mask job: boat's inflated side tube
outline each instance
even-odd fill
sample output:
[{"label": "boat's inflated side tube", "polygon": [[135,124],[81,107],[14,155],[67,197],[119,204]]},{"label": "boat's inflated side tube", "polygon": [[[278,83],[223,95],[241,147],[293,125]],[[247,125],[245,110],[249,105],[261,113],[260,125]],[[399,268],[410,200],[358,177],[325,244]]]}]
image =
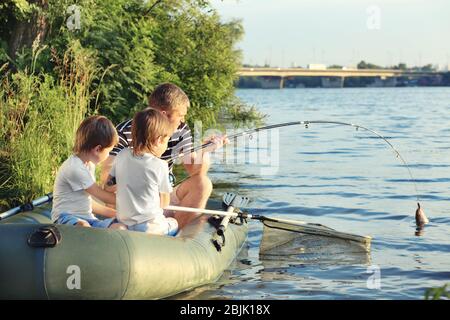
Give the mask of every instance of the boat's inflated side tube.
[{"label": "boat's inflated side tube", "polygon": [[53,247],[45,247],[33,246],[29,244],[30,236],[36,233],[43,226],[32,224],[6,224],[1,226],[0,239],[0,299],[119,299],[123,297],[128,283],[130,266],[128,250],[124,241],[117,231],[59,225],[57,226],[61,239],[58,244]]},{"label": "boat's inflated side tube", "polygon": [[[47,236],[52,237],[53,232],[42,232],[43,224],[1,224],[0,229],[0,299],[155,299],[167,297],[188,289],[216,280],[231,263],[243,244],[247,234],[247,226],[230,225],[226,231],[227,245],[218,253],[211,242],[211,237],[215,232],[215,228],[203,221],[185,227],[179,237],[156,236],[137,232],[56,225],[59,241],[41,241]],[[34,239],[31,245],[29,239]]]},{"label": "boat's inflated side tube", "polygon": [[44,275],[47,294],[49,299],[121,299],[126,291],[130,275],[130,255],[126,244],[119,232],[115,230],[107,229],[83,228],[63,225],[57,225],[63,239],[56,247],[47,249],[45,256],[45,268]]},{"label": "boat's inflated side tube", "polygon": [[30,234],[35,230],[37,225],[9,224],[1,225],[0,236],[0,299],[43,299],[47,298],[45,290],[45,283],[43,275],[45,248],[37,248],[31,247],[27,244],[27,240]]},{"label": "boat's inflated side tube", "polygon": [[[247,225],[241,226],[231,226],[226,233],[228,243],[221,252],[217,252],[211,240],[216,229],[205,220],[201,222],[186,226],[178,237],[153,236],[150,242],[147,234],[127,232],[123,233],[130,252],[130,259],[132,264],[128,288],[124,299],[154,299],[167,297],[192,288],[215,281],[232,262],[244,243],[247,235]],[[153,284],[148,287],[148,283]]]}]

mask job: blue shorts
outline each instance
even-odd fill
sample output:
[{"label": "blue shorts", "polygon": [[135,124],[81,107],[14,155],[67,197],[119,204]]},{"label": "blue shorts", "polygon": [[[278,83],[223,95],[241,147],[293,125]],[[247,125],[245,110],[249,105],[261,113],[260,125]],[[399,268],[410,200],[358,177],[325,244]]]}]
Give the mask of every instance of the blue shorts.
[{"label": "blue shorts", "polygon": [[108,228],[112,223],[116,222],[114,218],[110,218],[102,220],[95,218],[86,218],[85,216],[77,215],[66,213],[62,213],[55,222],[55,223],[60,224],[64,224],[75,225],[80,221],[84,221],[88,222],[91,227],[98,228]]},{"label": "blue shorts", "polygon": [[148,222],[139,223],[131,226],[127,226],[128,230],[148,233],[153,234],[158,234],[162,235],[175,236],[178,231],[178,224],[176,219],[172,218],[165,218],[165,221],[162,223],[156,224]]}]

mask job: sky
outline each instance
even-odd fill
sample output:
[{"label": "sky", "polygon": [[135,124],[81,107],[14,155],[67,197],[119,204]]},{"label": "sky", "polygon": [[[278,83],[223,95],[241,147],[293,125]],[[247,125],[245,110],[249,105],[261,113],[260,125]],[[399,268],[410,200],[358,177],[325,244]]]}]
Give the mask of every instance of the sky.
[{"label": "sky", "polygon": [[217,9],[223,21],[241,18],[245,33],[237,47],[243,51],[243,63],[255,65],[269,64],[277,67],[305,66],[312,63],[331,65],[354,66],[362,60],[384,66],[391,66],[402,62],[410,66],[420,66],[428,64],[447,66],[450,62],[450,0],[275,0],[211,0],[213,7]]}]

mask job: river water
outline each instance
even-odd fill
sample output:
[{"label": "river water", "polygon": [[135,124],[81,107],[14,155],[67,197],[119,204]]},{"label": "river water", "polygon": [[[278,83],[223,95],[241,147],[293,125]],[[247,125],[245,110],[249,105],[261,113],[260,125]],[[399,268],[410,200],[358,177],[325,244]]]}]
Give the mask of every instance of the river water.
[{"label": "river water", "polygon": [[[348,258],[344,251],[328,257],[301,258],[295,261],[266,259],[258,254],[262,233],[262,224],[251,220],[248,239],[237,259],[216,283],[178,295],[179,299],[423,299],[426,288],[441,286],[450,281],[450,88],[360,88],[355,89],[329,89],[237,90],[237,96],[267,115],[266,124],[303,120],[328,120],[356,123],[376,131],[387,138],[406,160],[416,182],[417,192],[406,167],[384,141],[363,130],[345,126],[312,124],[307,128],[300,126],[282,128],[261,140],[270,141],[264,149],[266,161],[270,153],[270,162],[252,163],[251,156],[231,163],[215,163],[211,171],[211,177],[215,187],[214,195],[218,197],[227,190],[248,196],[252,199],[248,209],[251,213],[320,223],[337,230],[373,237],[370,255]],[[416,235],[414,216],[417,193],[430,221],[420,236]],[[251,143],[243,141],[234,149],[243,154],[253,148]]]}]

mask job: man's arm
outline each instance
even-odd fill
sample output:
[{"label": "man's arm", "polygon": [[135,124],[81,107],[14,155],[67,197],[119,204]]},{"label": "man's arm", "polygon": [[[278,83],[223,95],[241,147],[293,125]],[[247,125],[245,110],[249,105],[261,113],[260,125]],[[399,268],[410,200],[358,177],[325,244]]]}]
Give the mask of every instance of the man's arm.
[{"label": "man's arm", "polygon": [[101,163],[100,182],[100,186],[104,187],[108,180],[108,176],[114,163],[116,157],[121,151],[129,146],[126,134],[122,132],[125,131],[132,130],[128,127],[130,124],[130,120],[126,122],[121,124],[116,127],[119,139],[118,143],[112,150],[109,155],[107,159]]},{"label": "man's arm", "polygon": [[[200,153],[194,152],[184,157],[183,161],[183,165],[185,169],[189,176],[193,176],[198,174],[202,175],[206,175],[210,167],[210,158],[209,153],[199,152]],[[200,160],[199,156],[203,158]]]},{"label": "man's arm", "polygon": [[115,156],[109,155],[107,159],[101,163],[100,183],[100,186],[105,186],[108,180],[108,177],[112,167],[115,160]]}]

